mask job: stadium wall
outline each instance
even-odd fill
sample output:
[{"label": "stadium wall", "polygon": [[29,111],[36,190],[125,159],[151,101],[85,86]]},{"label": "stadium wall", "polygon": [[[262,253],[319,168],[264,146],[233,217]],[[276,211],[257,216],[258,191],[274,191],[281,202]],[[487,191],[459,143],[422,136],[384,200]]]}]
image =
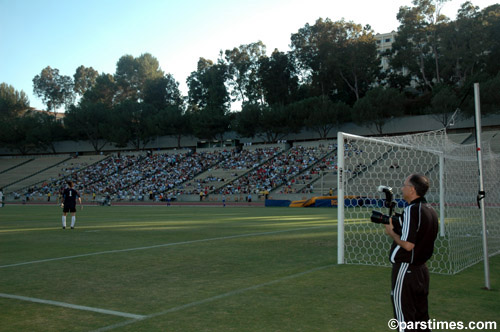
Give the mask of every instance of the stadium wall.
[{"label": "stadium wall", "polygon": [[[423,115],[421,116],[412,116],[390,119],[383,127],[383,135],[390,135],[420,132],[440,129],[444,126],[433,116],[429,115]],[[93,146],[88,141],[63,141],[55,143],[56,154],[91,154],[95,153]],[[356,135],[369,136],[378,135],[374,127],[368,128],[363,126],[359,126],[353,123],[347,123],[341,126],[333,128],[329,134],[329,139],[335,139],[338,131],[348,132]],[[149,143],[145,148],[150,150],[163,149],[173,149],[177,148],[177,137],[167,136],[161,136]],[[318,133],[311,131],[303,130],[300,133],[287,135],[283,140],[292,141],[320,140]],[[240,138],[233,132],[225,134],[225,139],[239,139],[242,144],[261,144],[266,142],[261,138]],[[474,121],[472,117],[470,118],[457,120],[451,130],[471,130],[474,126]],[[482,127],[500,127],[500,115],[489,115],[482,118]],[[108,153],[122,151],[132,151],[136,149],[131,145],[121,148],[117,147],[113,144],[101,142],[104,146],[101,152]],[[181,139],[181,146],[195,149],[197,145],[198,139],[192,136],[183,136]],[[0,156],[7,156],[18,155],[18,152],[10,150],[4,147],[0,147]],[[51,150],[38,151],[34,154],[53,154]]]}]

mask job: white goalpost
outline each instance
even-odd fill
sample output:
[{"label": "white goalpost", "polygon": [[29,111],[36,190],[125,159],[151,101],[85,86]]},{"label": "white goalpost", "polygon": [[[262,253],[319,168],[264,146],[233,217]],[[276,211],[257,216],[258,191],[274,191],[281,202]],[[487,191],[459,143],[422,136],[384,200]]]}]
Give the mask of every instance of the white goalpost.
[{"label": "white goalpost", "polygon": [[[396,211],[400,212],[405,204],[401,196],[401,187],[406,177],[412,173],[423,173],[431,180],[431,187],[426,197],[436,210],[440,218],[440,230],[435,246],[434,256],[428,263],[429,269],[433,272],[445,274],[454,274],[484,259],[483,253],[481,212],[476,201],[478,190],[478,170],[475,144],[466,145],[455,143],[450,140],[444,129],[419,134],[376,138],[359,136],[338,132],[338,181],[337,185],[338,197],[338,263],[389,266],[388,252],[391,242],[381,225],[370,223],[371,210],[376,210],[386,214],[387,210],[383,205],[384,195],[376,191],[379,185],[392,187],[397,204]],[[483,147],[483,163],[485,184],[488,200],[484,202],[486,216],[488,220],[488,233],[489,255],[500,253],[500,200],[494,198],[499,196],[500,181],[499,156],[492,153],[491,149]],[[464,140],[470,134],[462,134]],[[345,197],[343,205],[341,197]]]}]

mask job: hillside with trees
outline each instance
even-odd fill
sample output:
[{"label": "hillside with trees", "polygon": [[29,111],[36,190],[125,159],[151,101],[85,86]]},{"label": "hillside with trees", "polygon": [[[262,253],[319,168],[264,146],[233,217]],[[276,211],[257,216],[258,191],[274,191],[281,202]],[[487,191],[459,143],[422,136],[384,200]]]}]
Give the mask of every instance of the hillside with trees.
[{"label": "hillside with trees", "polygon": [[[376,128],[381,135],[384,123],[393,117],[412,115],[432,114],[445,125],[450,114],[460,107],[465,117],[473,113],[472,83],[481,82],[483,114],[500,112],[500,5],[496,4],[480,10],[470,2],[464,2],[453,21],[439,13],[443,0],[414,0],[413,5],[400,7],[397,17],[400,23],[391,51],[378,55],[375,34],[371,27],[344,20],[336,21],[320,18],[312,25],[308,24],[291,34],[289,51],[274,49],[269,56],[265,45],[260,41],[220,51],[219,58],[214,60],[202,58],[186,80],[189,90],[186,97],[181,94],[178,81],[170,74],[163,71],[156,57],[148,52],[136,57],[124,55],[117,61],[115,73],[100,73],[84,64],[76,69],[73,76],[62,75],[57,68],[48,66],[32,79],[34,92],[44,103],[48,112],[31,111],[26,94],[5,83],[0,84],[0,144],[18,153],[25,154],[52,148],[54,141],[68,139],[89,141],[98,153],[107,142],[120,147],[131,145],[140,150],[158,136],[175,136],[190,135],[203,139],[219,139],[230,130],[243,137],[259,137],[270,143],[305,128],[318,133],[322,139],[331,135],[331,129],[349,121]],[[385,72],[381,67],[380,56],[388,57],[391,69]],[[65,109],[65,121],[58,120],[54,114]]]}]

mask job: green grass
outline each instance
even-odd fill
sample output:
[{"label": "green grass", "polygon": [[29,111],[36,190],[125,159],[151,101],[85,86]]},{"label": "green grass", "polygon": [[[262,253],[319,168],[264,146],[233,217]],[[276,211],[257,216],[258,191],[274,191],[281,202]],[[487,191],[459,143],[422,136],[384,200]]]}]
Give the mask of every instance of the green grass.
[{"label": "green grass", "polygon": [[[0,210],[0,293],[28,297],[145,316],[143,320],[134,321],[125,317],[0,297],[0,331],[104,331],[108,326],[117,331],[387,331],[387,322],[393,315],[389,300],[390,268],[337,264],[336,209],[180,207],[88,207],[78,212],[76,230],[61,230],[60,209],[54,206],[7,206]],[[498,321],[500,272],[500,256],[490,259],[492,291],[481,290],[484,280],[482,264],[478,264],[455,276],[431,275],[430,311],[433,319],[452,321]]]}]

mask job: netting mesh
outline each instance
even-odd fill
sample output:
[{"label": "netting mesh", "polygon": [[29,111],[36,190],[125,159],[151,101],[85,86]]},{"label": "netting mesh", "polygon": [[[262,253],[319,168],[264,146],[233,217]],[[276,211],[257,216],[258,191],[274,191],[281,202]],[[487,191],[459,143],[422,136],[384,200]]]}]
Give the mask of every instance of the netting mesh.
[{"label": "netting mesh", "polygon": [[[347,203],[343,206],[344,224],[344,262],[348,264],[360,264],[389,266],[388,252],[391,241],[381,225],[370,223],[371,210],[377,210],[387,214],[387,209],[382,206],[385,195],[376,191],[379,185],[392,186],[398,206],[396,212],[401,212],[404,204],[401,194],[401,188],[407,176],[412,173],[423,173],[430,179],[431,187],[426,197],[444,221],[435,244],[435,251],[433,257],[428,263],[429,269],[434,273],[454,274],[478,262],[483,259],[481,212],[476,201],[479,188],[478,166],[475,145],[463,145],[452,142],[447,136],[445,129],[421,134],[378,138],[374,139],[345,134],[339,134],[339,148],[344,144],[343,163],[339,159],[339,188],[343,188]],[[500,186],[499,156],[491,152],[487,141],[483,144],[483,171],[486,196],[485,201],[486,220],[488,227],[488,237],[489,255],[500,253]]]}]

